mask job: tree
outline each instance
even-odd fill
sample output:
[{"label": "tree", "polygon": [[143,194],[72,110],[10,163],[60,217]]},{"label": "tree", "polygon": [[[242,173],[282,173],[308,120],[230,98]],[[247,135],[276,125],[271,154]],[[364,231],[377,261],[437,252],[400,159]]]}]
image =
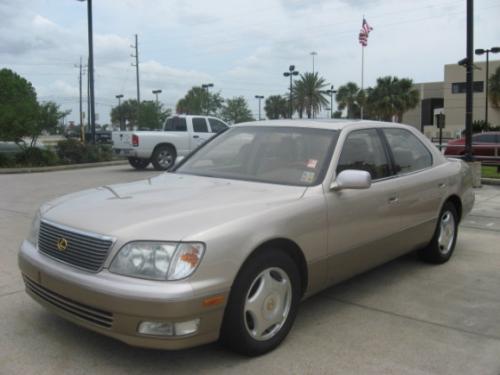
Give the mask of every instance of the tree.
[{"label": "tree", "polygon": [[171,113],[171,109],[164,109],[162,103],[158,103],[158,106],[155,101],[142,101],[139,110],[139,119],[137,119],[138,110],[137,107],[137,100],[132,99],[122,102],[120,106],[113,107],[111,111],[111,120],[114,124],[119,123],[122,117],[124,125],[126,123],[131,130],[135,127],[142,129],[161,129],[166,119]]},{"label": "tree", "polygon": [[223,100],[220,93],[211,93],[207,90],[201,87],[192,87],[183,98],[179,100],[176,106],[176,112],[184,114],[199,115],[214,114],[218,112],[222,107]]},{"label": "tree", "polygon": [[34,147],[39,136],[45,131],[49,133],[56,133],[58,128],[60,119],[61,119],[71,113],[71,110],[64,111],[60,111],[60,106],[55,103],[51,101],[48,101],[38,105],[37,118],[31,129],[30,136],[31,138],[30,147]]},{"label": "tree", "polygon": [[289,104],[288,99],[283,96],[277,95],[273,95],[267,97],[265,101],[264,110],[268,118],[270,119],[289,118]]},{"label": "tree", "polygon": [[413,87],[413,83],[411,79],[400,79],[396,77],[386,76],[377,79],[377,83],[375,87],[369,89],[366,101],[370,117],[380,120],[387,121],[391,121],[395,120],[401,122],[403,113],[417,106],[419,101],[419,91]]},{"label": "tree", "polygon": [[252,114],[244,97],[240,96],[232,99],[227,99],[220,113],[221,117],[226,121],[233,124],[238,123],[250,121],[254,121]]},{"label": "tree", "polygon": [[161,129],[164,125],[166,118],[171,115],[170,109],[163,109],[162,103],[158,103],[158,104],[154,101],[143,101],[140,106],[139,117],[138,125],[139,129],[145,128],[146,129]]},{"label": "tree", "polygon": [[38,111],[38,106],[35,89],[28,81],[9,69],[0,69],[0,140],[8,141],[21,142],[22,138],[30,135],[36,123]]},{"label": "tree", "polygon": [[490,100],[493,106],[499,109],[500,105],[500,67],[498,67],[493,75],[490,76],[489,81],[489,94]]},{"label": "tree", "polygon": [[111,111],[111,120],[113,124],[119,124],[121,118],[124,124],[128,124],[129,128],[133,128],[133,127],[137,126],[137,100],[131,99],[122,102],[120,106],[113,107]]},{"label": "tree", "polygon": [[308,119],[312,117],[324,107],[328,105],[328,100],[323,90],[326,85],[325,78],[319,77],[318,73],[303,73],[295,83],[292,91],[295,107],[299,114],[299,117],[302,118],[304,110],[306,112]]},{"label": "tree", "polygon": [[342,111],[347,108],[347,118],[351,119],[360,117],[360,109],[361,103],[357,100],[362,100],[363,96],[362,92],[355,82],[349,82],[344,85],[339,87],[337,91],[336,98],[338,105],[338,110]]}]

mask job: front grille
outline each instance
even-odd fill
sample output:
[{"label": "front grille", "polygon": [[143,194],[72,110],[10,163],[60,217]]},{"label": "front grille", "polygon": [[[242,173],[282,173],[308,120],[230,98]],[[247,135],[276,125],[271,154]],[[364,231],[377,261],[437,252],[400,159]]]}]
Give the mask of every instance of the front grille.
[{"label": "front grille", "polygon": [[[113,242],[111,238],[103,237],[79,232],[68,229],[42,221],[40,226],[39,237],[39,250],[43,253],[51,257],[83,269],[95,272],[101,268],[108,254],[108,252]],[[64,248],[57,245],[61,240],[65,240],[65,244]]]},{"label": "front grille", "polygon": [[30,279],[25,275],[23,275],[24,280],[27,291],[56,307],[79,318],[99,326],[107,328],[111,328],[113,323],[113,314],[109,312],[102,310],[77,302],[53,292]]}]

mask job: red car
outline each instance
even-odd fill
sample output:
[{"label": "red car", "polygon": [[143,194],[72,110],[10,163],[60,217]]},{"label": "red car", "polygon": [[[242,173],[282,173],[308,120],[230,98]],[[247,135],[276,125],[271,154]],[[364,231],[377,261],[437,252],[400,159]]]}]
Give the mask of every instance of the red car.
[{"label": "red car", "polygon": [[[472,138],[472,142],[473,154],[476,160],[497,165],[500,163],[500,132],[487,132],[474,134]],[[445,150],[444,154],[448,156],[460,156],[465,154],[465,138],[449,141]]]}]

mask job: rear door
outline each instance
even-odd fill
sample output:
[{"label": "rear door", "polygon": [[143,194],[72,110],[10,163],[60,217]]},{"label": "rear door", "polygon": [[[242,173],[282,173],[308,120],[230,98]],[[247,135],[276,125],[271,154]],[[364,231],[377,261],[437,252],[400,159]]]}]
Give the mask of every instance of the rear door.
[{"label": "rear door", "polygon": [[190,144],[191,150],[195,149],[210,138],[211,138],[212,134],[210,134],[209,129],[206,118],[202,117],[191,117],[192,125],[192,130]]},{"label": "rear door", "polygon": [[174,144],[176,148],[178,156],[183,156],[187,155],[190,151],[190,133],[188,130],[187,122],[185,117],[180,117],[175,116],[167,118],[165,126],[163,131],[168,132],[168,139],[164,139],[167,141]]}]

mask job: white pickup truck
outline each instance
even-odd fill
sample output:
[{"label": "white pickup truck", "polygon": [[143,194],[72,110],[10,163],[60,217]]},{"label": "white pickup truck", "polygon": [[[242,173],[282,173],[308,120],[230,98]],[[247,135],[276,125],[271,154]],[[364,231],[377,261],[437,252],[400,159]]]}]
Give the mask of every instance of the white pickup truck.
[{"label": "white pickup truck", "polygon": [[116,154],[122,155],[127,157],[131,166],[137,169],[145,169],[151,162],[156,170],[167,170],[173,165],[178,156],[185,156],[200,145],[218,133],[228,128],[228,125],[219,119],[207,116],[176,115],[168,118],[164,126],[163,131],[118,131],[112,133],[113,149]]}]

